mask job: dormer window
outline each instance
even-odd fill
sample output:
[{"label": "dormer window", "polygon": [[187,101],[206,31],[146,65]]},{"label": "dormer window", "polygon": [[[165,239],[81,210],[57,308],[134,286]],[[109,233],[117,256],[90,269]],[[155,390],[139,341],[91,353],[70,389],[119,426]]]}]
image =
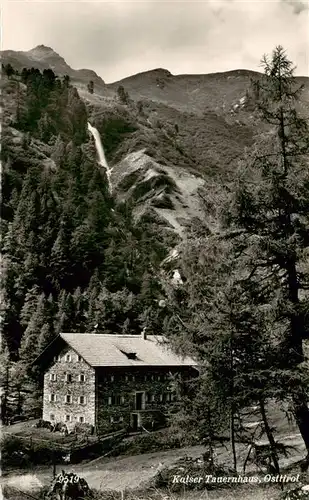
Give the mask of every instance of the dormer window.
[{"label": "dormer window", "polygon": [[126,352],[121,350],[122,353],[129,359],[134,360],[138,359],[137,357],[137,353],[135,352]]}]

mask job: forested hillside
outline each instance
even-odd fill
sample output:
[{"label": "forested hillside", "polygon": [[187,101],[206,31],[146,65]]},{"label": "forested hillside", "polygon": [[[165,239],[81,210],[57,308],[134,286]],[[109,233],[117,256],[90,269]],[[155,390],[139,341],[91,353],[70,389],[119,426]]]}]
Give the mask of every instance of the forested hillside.
[{"label": "forested hillside", "polygon": [[68,77],[59,78],[50,70],[25,70],[3,79],[3,96],[6,102],[2,145],[3,179],[3,244],[4,264],[3,291],[4,297],[3,342],[6,347],[3,366],[12,361],[8,383],[12,396],[16,385],[21,390],[25,387],[32,361],[60,331],[81,332],[99,331],[125,333],[138,333],[145,325],[144,313],[158,292],[158,286],[154,281],[154,271],[169,251],[163,237],[145,217],[135,224],[129,203],[115,203],[108,193],[105,171],[98,165],[94,143],[87,132],[87,109]]},{"label": "forested hillside", "polygon": [[[108,88],[104,97],[90,82],[87,91],[79,81],[74,88],[69,75],[58,76],[51,69],[15,68],[5,64],[1,91],[5,101],[2,138],[3,186],[3,360],[4,411],[34,414],[40,410],[38,375],[31,365],[37,355],[60,331],[83,332],[137,333],[146,327],[149,333],[167,334],[176,349],[197,359],[201,374],[184,389],[179,416],[180,427],[185,422],[185,431],[212,445],[217,433],[229,428],[235,467],[235,422],[244,408],[257,406],[271,449],[271,461],[275,471],[279,470],[276,445],[267,415],[267,404],[271,400],[291,408],[309,455],[308,367],[305,346],[309,336],[308,307],[309,190],[308,171],[309,134],[306,112],[308,106],[307,91],[293,75],[292,65],[281,47],[276,47],[271,60],[263,59],[265,74],[253,77],[251,84],[247,72],[196,77],[174,77],[162,70],[133,77]],[[112,173],[113,193],[109,192],[105,171],[98,163],[94,143],[87,131],[88,120],[98,129]],[[196,90],[197,102],[189,109]],[[151,100],[149,87],[155,80]]]}]

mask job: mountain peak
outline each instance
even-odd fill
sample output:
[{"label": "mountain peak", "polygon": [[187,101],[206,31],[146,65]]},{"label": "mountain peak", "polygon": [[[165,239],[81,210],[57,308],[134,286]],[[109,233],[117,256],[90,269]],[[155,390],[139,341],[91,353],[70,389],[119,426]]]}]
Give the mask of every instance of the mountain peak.
[{"label": "mountain peak", "polygon": [[40,59],[46,57],[55,57],[63,59],[63,58],[50,47],[43,45],[37,45],[37,46],[27,52],[30,56],[36,59]]},{"label": "mountain peak", "polygon": [[55,53],[55,52],[51,47],[47,46],[43,45],[45,44],[40,44],[28,51],[29,52],[36,52],[40,51],[47,52],[51,52]]}]

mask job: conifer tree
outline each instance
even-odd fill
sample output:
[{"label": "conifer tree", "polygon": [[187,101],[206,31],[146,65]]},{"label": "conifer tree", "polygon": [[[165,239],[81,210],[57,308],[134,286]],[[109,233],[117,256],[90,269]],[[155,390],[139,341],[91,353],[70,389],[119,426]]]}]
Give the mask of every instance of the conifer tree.
[{"label": "conifer tree", "polygon": [[29,320],[20,345],[19,354],[22,361],[29,367],[31,366],[31,363],[39,353],[38,338],[41,331],[46,322],[46,298],[44,293],[41,293],[38,298],[36,304],[35,311],[31,315]]},{"label": "conifer tree", "polygon": [[91,94],[95,93],[94,92],[94,82],[91,80],[90,80],[87,86],[88,92]]},{"label": "conifer tree", "polygon": [[[258,99],[257,104],[260,116],[270,127],[268,136],[249,154],[240,173],[238,187],[226,220],[228,227],[232,229],[239,228],[242,234],[234,241],[235,252],[239,251],[246,252],[249,257],[246,264],[250,272],[250,284],[254,292],[256,304],[271,304],[274,324],[280,333],[280,341],[283,364],[295,371],[304,362],[303,340],[309,336],[309,331],[306,316],[308,309],[308,291],[309,276],[303,265],[308,258],[309,242],[309,131],[308,124],[298,111],[297,104],[302,88],[298,87],[293,76],[294,68],[286,56],[283,48],[279,46],[274,50],[271,59],[264,57],[262,61],[265,72],[264,78],[254,84],[258,89]],[[291,386],[286,388],[292,395],[296,420],[307,449],[309,460],[309,416],[307,388],[296,383],[294,388],[291,381]]]},{"label": "conifer tree", "polygon": [[[270,60],[264,57],[265,76],[255,84],[258,88],[258,116],[268,124],[268,129],[240,166],[231,199],[224,206],[220,236],[197,237],[188,247],[181,269],[187,280],[182,288],[175,291],[176,298],[173,302],[174,331],[178,324],[179,341],[202,359],[209,359],[219,382],[226,380],[227,402],[231,391],[228,380],[234,380],[234,400],[240,408],[252,401],[259,401],[261,413],[268,398],[280,400],[292,398],[295,418],[309,454],[309,410],[307,405],[309,389],[308,375],[304,369],[303,340],[309,336],[307,315],[309,274],[307,265],[309,244],[309,139],[307,122],[297,113],[297,99],[301,89],[295,88],[292,65],[281,47],[277,47]],[[234,354],[233,372],[224,374],[223,366],[228,366],[229,352]],[[274,466],[276,461],[275,450],[273,450]],[[227,348],[231,341],[234,349]]]}]

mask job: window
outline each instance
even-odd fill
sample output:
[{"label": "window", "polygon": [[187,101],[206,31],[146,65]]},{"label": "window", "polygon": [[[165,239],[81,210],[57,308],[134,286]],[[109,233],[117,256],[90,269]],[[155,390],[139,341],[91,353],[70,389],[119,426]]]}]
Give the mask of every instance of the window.
[{"label": "window", "polygon": [[145,401],[148,402],[149,400],[149,393],[146,393],[145,396]]},{"label": "window", "polygon": [[163,394],[160,394],[159,399],[160,402],[163,402]]},{"label": "window", "polygon": [[50,415],[50,421],[54,421],[55,420],[55,416],[52,412]]},{"label": "window", "polygon": [[71,362],[71,355],[70,354],[66,354],[66,357],[65,358],[67,362]]},{"label": "window", "polygon": [[[117,395],[113,395],[108,397],[108,405],[120,405],[122,400],[122,397],[124,396]],[[124,402],[124,399],[123,400]]]},{"label": "window", "polygon": [[56,381],[57,377],[55,373],[50,373],[50,381]]},{"label": "window", "polygon": [[150,394],[150,402],[154,402],[155,401],[155,397],[154,394]]},{"label": "window", "polygon": [[65,397],[65,403],[70,403],[68,404],[72,403],[72,396],[69,394],[68,393]]},{"label": "window", "polygon": [[58,357],[58,361],[61,361],[62,359],[61,355],[59,353]]},{"label": "window", "polygon": [[85,396],[80,396],[79,399],[79,404],[85,404],[86,403]]},{"label": "window", "polygon": [[144,375],[144,380],[147,381],[148,379],[147,375]]},{"label": "window", "polygon": [[110,375],[110,381],[113,382],[114,380],[114,375]]},{"label": "window", "polygon": [[135,375],[132,375],[132,381],[135,381]]},{"label": "window", "polygon": [[166,402],[170,402],[171,400],[171,394],[170,393],[166,393],[165,396],[165,400]]},{"label": "window", "polygon": [[65,420],[66,422],[70,422],[71,420],[71,416],[72,415],[69,414],[65,415]]},{"label": "window", "polygon": [[82,416],[80,416],[79,419],[79,423],[84,423],[85,422],[85,418]]},{"label": "window", "polygon": [[68,382],[72,382],[72,375],[70,373],[66,373],[65,376],[65,381]]},{"label": "window", "polygon": [[55,402],[57,401],[57,397],[56,394],[50,394],[49,397],[49,401],[51,402]]},{"label": "window", "polygon": [[81,373],[79,376],[79,381],[81,382],[85,382],[85,374]]},{"label": "window", "polygon": [[128,375],[125,375],[125,381],[127,382],[129,379]]},{"label": "window", "polygon": [[120,398],[120,404],[124,404],[125,400],[125,398],[126,397],[122,396]]},{"label": "window", "polygon": [[77,357],[77,361],[80,362],[81,362],[83,358],[79,355]]},{"label": "window", "polygon": [[110,423],[118,423],[123,421],[123,417],[121,416],[111,416],[110,419]]}]

